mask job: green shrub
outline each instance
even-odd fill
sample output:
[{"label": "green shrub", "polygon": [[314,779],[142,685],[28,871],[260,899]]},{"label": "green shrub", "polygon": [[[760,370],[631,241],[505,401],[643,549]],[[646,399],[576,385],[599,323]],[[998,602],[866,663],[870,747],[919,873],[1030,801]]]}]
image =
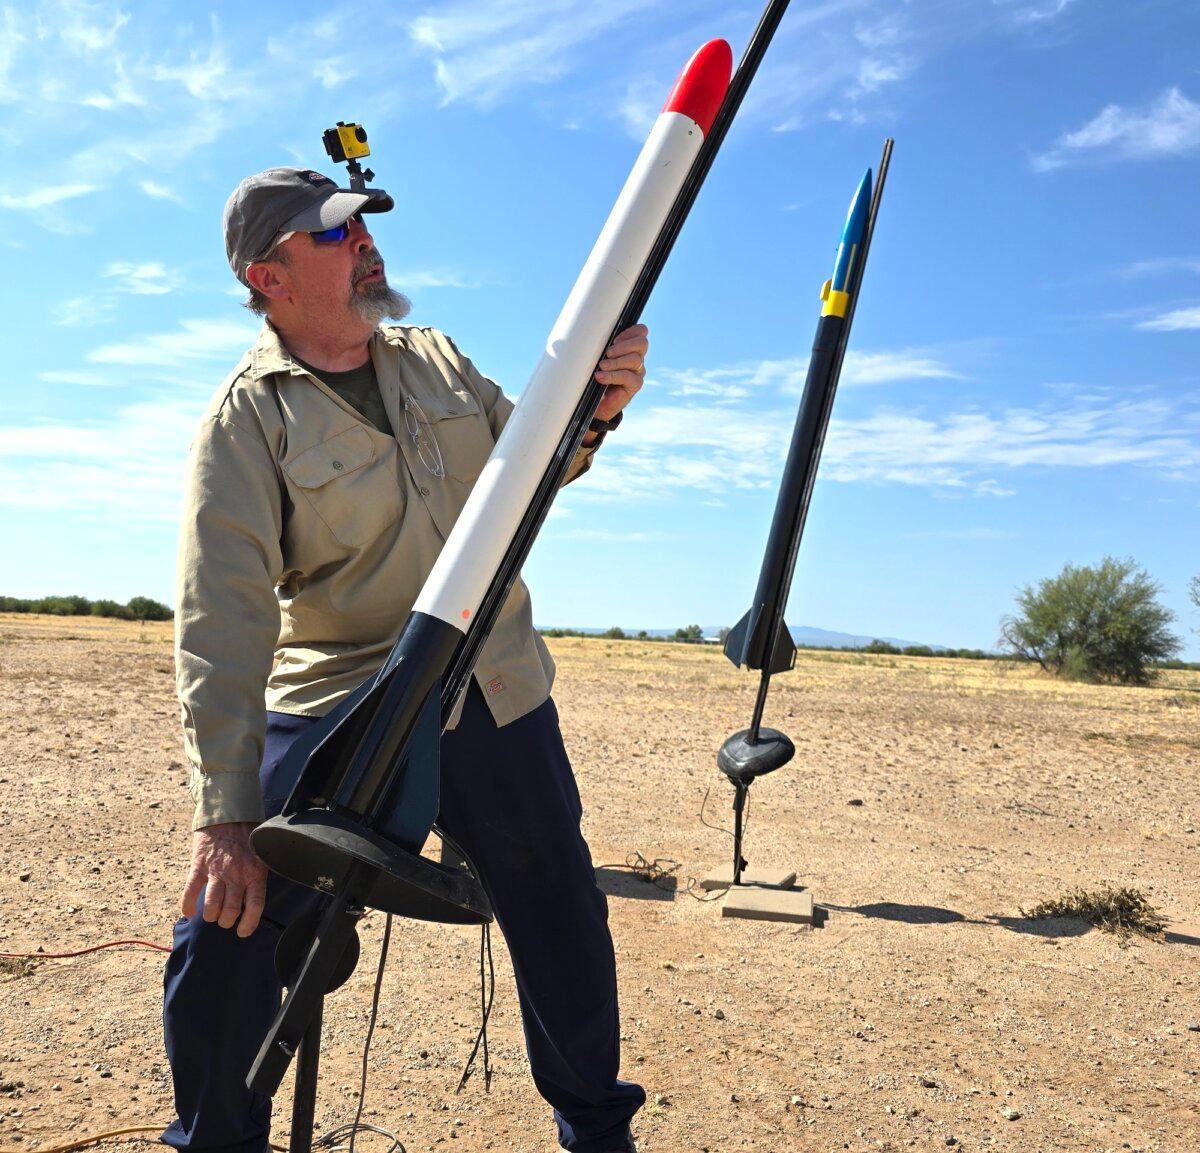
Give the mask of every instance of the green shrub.
[{"label": "green shrub", "polygon": [[1131,559],[1106,558],[1096,567],[1066,565],[1058,575],[1022,589],[1017,595],[1018,613],[1001,620],[1001,644],[1014,655],[1037,662],[1044,670],[1070,679],[1144,685],[1155,675],[1154,665],[1177,654],[1181,642],[1167,627],[1175,615],[1158,603],[1159,585]]}]

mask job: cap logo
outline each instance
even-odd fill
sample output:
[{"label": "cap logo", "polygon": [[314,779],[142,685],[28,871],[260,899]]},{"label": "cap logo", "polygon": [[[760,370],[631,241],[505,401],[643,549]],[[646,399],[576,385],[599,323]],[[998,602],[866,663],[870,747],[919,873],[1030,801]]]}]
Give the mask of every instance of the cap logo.
[{"label": "cap logo", "polygon": [[333,185],[334,181],[320,173],[310,170],[306,170],[299,173],[303,178],[314,185]]}]

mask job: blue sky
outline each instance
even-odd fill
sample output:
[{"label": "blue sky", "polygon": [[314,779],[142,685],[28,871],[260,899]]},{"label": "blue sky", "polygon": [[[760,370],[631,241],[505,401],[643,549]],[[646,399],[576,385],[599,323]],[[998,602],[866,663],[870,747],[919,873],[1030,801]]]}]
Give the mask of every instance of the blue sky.
[{"label": "blue sky", "polygon": [[[1186,599],[1187,580],[1200,569],[1200,224],[1200,13],[1192,3],[1009,0],[794,3],[645,314],[653,340],[647,387],[589,476],[562,495],[526,569],[541,624],[643,627],[733,623],[750,599],[826,275],[850,194],[890,133],[897,149],[787,617],[794,624],[990,648],[1019,585],[1107,554],[1133,556],[1160,581],[1192,660],[1200,657],[1200,616]],[[0,10],[0,201],[6,352],[0,376],[0,593],[170,597],[182,459],[199,412],[256,330],[224,260],[219,214],[243,174],[287,162],[328,169],[320,132],[340,118],[368,125],[378,179],[399,205],[373,229],[392,281],[414,299],[413,322],[441,327],[509,392],[517,393],[680,65],[702,40],[723,34],[740,54],[759,9],[727,3],[563,0],[455,1],[433,5],[42,3]]]}]

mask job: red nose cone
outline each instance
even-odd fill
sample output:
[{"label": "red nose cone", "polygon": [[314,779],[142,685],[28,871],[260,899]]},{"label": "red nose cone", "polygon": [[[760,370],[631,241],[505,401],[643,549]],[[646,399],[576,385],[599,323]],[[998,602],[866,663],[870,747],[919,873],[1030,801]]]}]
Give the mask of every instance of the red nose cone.
[{"label": "red nose cone", "polygon": [[707,134],[724,98],[732,73],[732,52],[728,43],[721,39],[713,39],[699,48],[681,72],[662,110],[682,113],[690,118]]}]

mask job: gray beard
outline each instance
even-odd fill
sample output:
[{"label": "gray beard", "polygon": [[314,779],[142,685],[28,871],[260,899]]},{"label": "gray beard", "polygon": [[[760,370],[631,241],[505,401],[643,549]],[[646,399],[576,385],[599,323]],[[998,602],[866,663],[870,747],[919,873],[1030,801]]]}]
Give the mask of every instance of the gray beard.
[{"label": "gray beard", "polygon": [[408,298],[388,285],[385,278],[369,285],[366,289],[354,288],[350,303],[366,323],[375,326],[387,319],[400,321],[410,313],[412,305]]}]

